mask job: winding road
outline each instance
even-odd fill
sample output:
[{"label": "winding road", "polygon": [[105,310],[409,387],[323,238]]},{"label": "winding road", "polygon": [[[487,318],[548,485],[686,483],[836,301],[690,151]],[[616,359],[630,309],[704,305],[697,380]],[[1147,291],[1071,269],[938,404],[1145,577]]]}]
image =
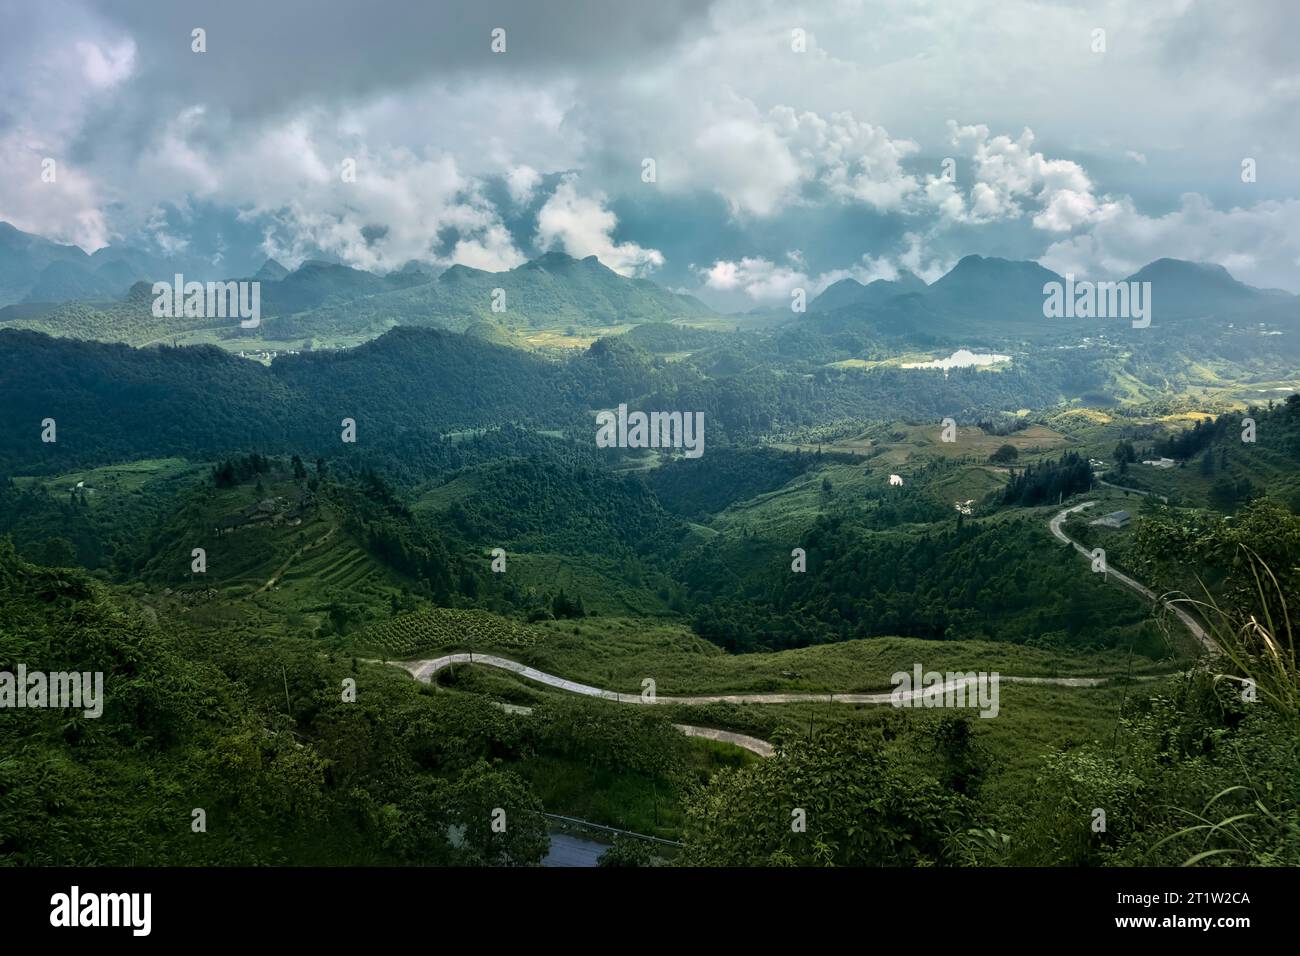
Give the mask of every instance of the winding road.
[{"label": "winding road", "polygon": [[[392,663],[405,669],[420,681],[428,683],[437,672],[454,664],[474,664],[506,670],[526,679],[576,694],[629,704],[697,706],[718,703],[751,704],[827,703],[850,704],[890,704],[894,699],[894,690],[871,693],[748,693],[676,696],[621,693],[595,687],[549,674],[510,659],[488,654],[454,653],[437,658]],[[1075,687],[1094,687],[1104,685],[1108,679],[1097,677],[1020,677],[1000,675],[999,681],[1005,683],[1046,684]],[[977,678],[964,676],[953,680],[945,680],[941,687],[944,692],[975,684]],[[937,686],[917,689],[900,695],[900,699],[920,700],[926,692],[935,693],[941,688]]]},{"label": "winding road", "polygon": [[[404,669],[421,682],[429,683],[437,672],[455,664],[471,664],[502,669],[529,680],[580,695],[629,704],[698,705],[717,703],[755,704],[782,704],[812,702],[843,704],[890,704],[894,698],[894,691],[871,693],[753,693],[679,696],[626,694],[595,687],[552,675],[507,658],[489,654],[454,653],[431,659],[389,663]],[[776,750],[770,742],[736,732],[684,724],[674,724],[675,728],[687,736],[699,737],[735,745],[764,757],[770,757]],[[1104,686],[1108,678],[1015,677],[998,675],[1000,682],[1081,687]],[[955,679],[947,679],[940,685],[945,692],[973,684],[978,678],[965,676]],[[937,687],[917,689],[900,695],[900,699],[919,700],[925,692],[936,693]],[[512,713],[531,713],[531,708],[501,703],[502,708]]]},{"label": "winding road", "polygon": [[[1108,566],[1105,572],[1107,580],[1113,580],[1129,588],[1154,603],[1159,603],[1176,615],[1206,652],[1212,656],[1222,655],[1221,648],[1197,621],[1186,611],[1178,605],[1177,599],[1160,598],[1150,589],[1128,576]],[[1087,501],[1058,512],[1049,522],[1050,531],[1057,539],[1070,545],[1088,560],[1093,560],[1091,551],[1078,542],[1068,537],[1062,529],[1063,522],[1070,515],[1096,505],[1097,501]]]},{"label": "winding road", "polygon": [[1127,493],[1131,493],[1156,498],[1167,504],[1169,500],[1167,496],[1150,491],[1113,484],[1105,481],[1099,478],[1094,475],[1093,481],[1096,484]]},{"label": "winding road", "polygon": [[[812,702],[834,704],[890,704],[895,700],[894,691],[871,693],[742,693],[675,696],[654,694],[627,694],[596,687],[550,674],[513,660],[491,654],[459,652],[433,658],[389,663],[407,670],[418,681],[429,683],[438,672],[455,664],[472,664],[505,670],[525,679],[579,695],[628,704],[697,706],[718,703],[747,704],[784,704]],[[1107,568],[1107,579],[1120,583],[1153,603],[1160,603],[1178,617],[1192,635],[1209,654],[1218,655],[1222,651],[1201,625],[1172,599],[1163,599],[1134,579],[1112,568]],[[673,724],[682,734],[733,744],[765,757],[774,754],[774,746],[767,741],[730,731],[684,724]],[[1100,677],[1023,677],[999,675],[1000,682],[1078,687],[1095,687],[1105,685],[1109,679]],[[1062,510],[1050,519],[1049,528],[1054,537],[1072,547],[1091,562],[1092,554],[1087,548],[1064,533],[1062,525],[1068,516],[1096,505],[1097,501],[1087,501]],[[974,683],[978,679],[972,675],[946,679],[941,686],[943,691],[955,690]],[[919,700],[926,692],[935,693],[936,687],[915,689],[900,695],[900,699]],[[531,713],[531,708],[503,703],[502,708],[513,713]]]}]

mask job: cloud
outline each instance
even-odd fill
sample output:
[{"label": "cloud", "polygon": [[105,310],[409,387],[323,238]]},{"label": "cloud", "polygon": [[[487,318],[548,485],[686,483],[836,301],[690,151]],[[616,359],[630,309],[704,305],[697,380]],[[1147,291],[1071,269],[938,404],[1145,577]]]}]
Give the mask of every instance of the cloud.
[{"label": "cloud", "polygon": [[973,180],[967,199],[962,197],[958,184],[963,175],[959,165],[955,181],[930,175],[926,189],[927,198],[944,217],[955,222],[981,224],[1022,217],[1028,207],[1034,207],[1031,223],[1037,228],[1052,232],[1066,232],[1106,217],[1113,209],[1113,201],[1095,196],[1094,185],[1082,165],[1068,159],[1051,159],[1033,149],[1034,133],[1026,127],[1015,141],[1005,135],[992,136],[986,124],[962,126],[950,120],[948,124],[950,144],[968,158]]},{"label": "cloud", "polygon": [[779,104],[763,112],[753,102],[727,90],[689,119],[690,129],[680,130],[681,117],[666,120],[656,159],[662,160],[661,185],[669,191],[708,190],[723,197],[733,217],[770,217],[790,206],[831,199],[845,203],[857,203],[882,212],[902,209],[920,182],[902,167],[905,159],[920,149],[914,141],[892,138],[884,128],[856,119],[850,111],[823,114]]},{"label": "cloud", "polygon": [[578,258],[594,255],[607,267],[623,275],[642,275],[664,265],[664,256],[658,250],[644,248],[633,242],[615,242],[612,236],[618,222],[615,213],[605,208],[605,195],[581,196],[576,189],[577,177],[571,175],[563,178],[538,213],[536,244],[543,251],[559,248],[569,255]]},{"label": "cloud", "polygon": [[541,184],[542,176],[538,171],[529,165],[521,164],[510,169],[505,176],[506,185],[512,200],[516,205],[523,206],[527,205],[532,199],[537,186]]},{"label": "cloud", "polygon": [[1221,264],[1237,278],[1255,286],[1297,289],[1296,272],[1300,264],[1300,199],[1262,201],[1251,206],[1218,210],[1201,194],[1184,194],[1180,207],[1160,216],[1144,215],[1127,199],[1115,205],[1088,233],[1053,243],[1039,261],[1054,271],[1098,278],[1121,278],[1159,257],[1168,257]]},{"label": "cloud", "polygon": [[772,111],[774,119],[790,138],[798,155],[805,158],[807,174],[826,187],[830,194],[842,200],[859,202],[878,211],[900,210],[919,187],[917,179],[903,169],[903,161],[920,149],[912,140],[891,138],[884,128],[856,120],[851,112],[836,112],[824,118],[813,112],[798,112],[787,107],[778,107]]},{"label": "cloud", "polygon": [[743,257],[736,260],[717,260],[707,267],[692,266],[701,284],[700,292],[717,294],[714,299],[719,305],[742,298],[751,305],[779,305],[789,303],[793,290],[803,288],[810,300],[830,286],[844,279],[853,279],[863,284],[878,280],[896,280],[902,271],[910,271],[929,283],[946,273],[954,265],[928,252],[920,235],[908,232],[904,237],[904,248],[895,254],[876,257],[865,255],[850,268],[836,269],[810,274],[802,253],[797,250],[786,253],[784,263],[779,263],[760,256]]},{"label": "cloud", "polygon": [[[107,212],[113,198],[78,154],[77,146],[91,115],[114,104],[116,93],[137,68],[136,45],[131,37],[111,31],[95,19],[67,24],[61,19],[71,11],[67,4],[54,1],[46,7],[36,5],[5,12],[6,32],[0,39],[0,124],[0,218],[20,228],[92,251],[109,243],[114,231]],[[53,160],[53,181],[43,177],[46,160]]]},{"label": "cloud", "polygon": [[[754,303],[771,304],[781,301],[789,301],[794,288],[803,288],[807,293],[813,284],[805,271],[798,267],[796,257],[787,265],[780,265],[761,257],[745,257],[734,261],[720,260],[707,267],[696,269],[706,289],[717,292],[739,292]],[[821,290],[813,288],[809,297]]]},{"label": "cloud", "polygon": [[703,186],[719,193],[726,201],[732,213],[768,216],[797,197],[797,189],[803,177],[800,166],[787,141],[774,126],[756,115],[739,115],[705,122],[692,141],[686,158],[679,165],[690,170],[691,179],[669,180],[670,188],[677,185]]},{"label": "cloud", "polygon": [[[1262,0],[1246,9],[1225,0],[1107,0],[1103,3],[1043,3],[1039,0],[836,0],[793,7],[778,0],[673,0],[631,7],[562,0],[553,3],[393,0],[377,18],[358,0],[229,1],[202,11],[159,0],[48,0],[41,4],[10,4],[0,44],[0,215],[22,228],[92,249],[123,236],[147,236],[209,255],[222,249],[174,210],[208,208],[256,225],[222,234],[231,262],[266,230],[265,244],[289,258],[328,253],[365,267],[396,267],[406,258],[500,264],[518,261],[536,239],[613,258],[621,269],[655,273],[677,286],[692,281],[691,262],[761,259],[812,278],[901,262],[900,235],[919,234],[928,250],[1062,256],[1097,262],[1132,258],[1122,229],[1153,229],[1183,190],[1239,202],[1234,174],[1243,155],[1260,157],[1261,178],[1250,202],[1286,202],[1300,180],[1300,80],[1282,23],[1292,16],[1289,0]],[[1274,284],[1297,284],[1278,270],[1285,254],[1243,253]],[[58,189],[34,188],[43,156],[59,160]],[[359,182],[343,190],[336,174],[344,156],[359,160]],[[495,25],[508,30],[508,53],[491,54],[486,38]],[[959,160],[955,184],[933,174],[945,154]],[[582,187],[546,195],[558,177],[577,172]],[[190,29],[208,31],[208,54],[190,52]],[[639,181],[643,157],[657,160],[658,183]],[[1091,30],[1107,29],[1107,53],[1090,52]],[[808,31],[807,53],[790,49],[795,26]],[[611,207],[626,211],[617,227],[599,225]],[[796,245],[808,254],[802,268],[782,256]],[[551,203],[547,229],[538,229],[536,206]],[[944,124],[952,117],[978,118],[975,125]]]}]

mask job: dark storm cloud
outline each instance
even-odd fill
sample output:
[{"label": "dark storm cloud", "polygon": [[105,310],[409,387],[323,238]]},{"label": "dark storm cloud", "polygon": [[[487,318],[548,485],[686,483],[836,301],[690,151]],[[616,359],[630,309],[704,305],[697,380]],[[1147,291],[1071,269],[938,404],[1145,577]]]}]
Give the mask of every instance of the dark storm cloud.
[{"label": "dark storm cloud", "polygon": [[[208,4],[99,0],[92,4],[104,19],[130,33],[138,43],[140,67],[135,84],[144,96],[170,100],[203,100],[245,117],[284,111],[308,102],[336,102],[408,85],[433,76],[592,73],[627,70],[671,44],[706,17],[709,4],[691,0],[656,0],[652,3],[610,3],[591,0],[514,0],[510,2],[397,0],[229,0]],[[197,58],[191,51],[191,31],[198,26],[207,30],[207,55]],[[490,52],[491,30],[506,29],[507,49],[503,55]]]},{"label": "dark storm cloud", "polygon": [[[1130,271],[1161,255],[1220,262],[1248,282],[1294,288],[1300,252],[1299,72],[1288,43],[1300,16],[1292,0],[1240,4],[1225,0],[707,0],[522,0],[513,3],[244,0],[205,4],[159,0],[0,0],[0,220],[87,248],[139,237],[225,261],[330,256],[366,268],[398,268],[410,258],[505,269],[549,247],[601,258],[618,269],[650,272],[674,287],[698,280],[741,305],[777,299],[796,281],[815,288],[849,274],[863,281],[904,268],[930,275],[968,252],[1040,259],[1059,272]],[[45,156],[61,162],[57,190],[32,187]],[[1240,179],[1242,157],[1258,159],[1258,182]],[[207,53],[191,53],[191,30],[206,29]],[[490,33],[507,30],[507,53],[491,53]],[[340,166],[352,159],[360,173],[354,183],[340,181]],[[1108,31],[1104,56],[1089,45],[1096,28]],[[949,156],[957,165],[952,183],[935,178]],[[806,53],[791,49],[793,28],[806,32]],[[655,182],[641,179],[647,157],[658,163]]]}]

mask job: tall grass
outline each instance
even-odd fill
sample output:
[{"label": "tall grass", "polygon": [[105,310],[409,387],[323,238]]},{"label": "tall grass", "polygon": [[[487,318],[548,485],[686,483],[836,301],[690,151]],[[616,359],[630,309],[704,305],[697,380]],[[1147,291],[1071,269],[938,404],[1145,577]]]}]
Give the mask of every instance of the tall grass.
[{"label": "tall grass", "polygon": [[1271,707],[1289,724],[1300,725],[1300,669],[1297,665],[1295,633],[1289,611],[1287,594],[1271,568],[1250,548],[1240,544],[1253,584],[1245,601],[1223,606],[1200,581],[1207,597],[1202,602],[1180,597],[1179,602],[1194,605],[1200,613],[1208,632],[1221,650],[1222,657],[1211,659],[1209,664],[1216,682],[1233,682],[1242,686],[1243,701],[1260,701]]},{"label": "tall grass", "polygon": [[[1197,606],[1209,632],[1221,650],[1221,655],[1207,662],[1215,683],[1231,682],[1240,685],[1243,703],[1263,703],[1279,717],[1286,732],[1300,732],[1300,670],[1297,666],[1295,634],[1289,612],[1286,591],[1270,567],[1251,549],[1241,544],[1254,587],[1244,593],[1246,600],[1224,608],[1201,582],[1207,600],[1179,599]],[[1258,830],[1275,835],[1287,826],[1263,801],[1268,795],[1257,791],[1253,785],[1228,787],[1213,796],[1199,812],[1180,811],[1197,821],[1153,844],[1150,852],[1169,842],[1195,836],[1201,837],[1200,850],[1184,860],[1182,866],[1193,866],[1215,857],[1252,858],[1266,845],[1258,839]],[[1226,804],[1243,804],[1240,811],[1214,820],[1209,812],[1221,799]],[[1248,782],[1251,774],[1243,767]],[[1227,844],[1211,847],[1210,843]]]}]

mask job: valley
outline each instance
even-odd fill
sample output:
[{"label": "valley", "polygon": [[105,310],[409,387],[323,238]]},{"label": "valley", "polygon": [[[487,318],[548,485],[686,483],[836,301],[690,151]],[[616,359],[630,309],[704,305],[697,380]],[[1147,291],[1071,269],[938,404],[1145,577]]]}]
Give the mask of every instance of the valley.
[{"label": "valley", "polygon": [[[107,672],[107,728],[61,732],[40,715],[5,731],[40,767],[80,782],[68,832],[103,827],[96,859],[115,861],[114,834],[138,827],[155,861],[488,864],[541,855],[559,818],[669,841],[673,862],[727,865],[807,850],[771,829],[734,833],[731,814],[765,814],[808,772],[889,794],[907,844],[869,851],[836,830],[844,864],[1132,864],[1185,859],[1171,805],[1233,780],[1240,746],[1281,789],[1294,743],[1275,705],[1238,717],[1240,742],[1163,760],[1151,749],[1160,733],[1201,734],[1231,702],[1216,669],[1256,673],[1239,614],[1281,613],[1300,567],[1300,404],[1293,352],[1300,328],[1264,341],[1158,307],[1150,328],[1088,330],[1023,319],[1042,298],[1015,300],[1006,262],[965,260],[942,281],[860,303],[846,283],[804,315],[736,321],[587,261],[553,254],[504,274],[459,270],[386,279],[314,264],[265,283],[261,329],[175,329],[167,342],[130,301],[109,307],[71,303],[0,323],[6,414],[0,428],[0,573],[10,593],[0,623],[9,652],[52,667],[81,642]],[[891,706],[891,676],[914,671],[1000,675],[997,713]],[[60,859],[60,844],[38,843],[39,791],[21,791],[8,817],[14,855],[33,862]],[[1114,836],[1081,844],[1060,821],[1075,807],[1131,790],[1167,796],[1113,804]],[[482,800],[530,821],[521,832],[448,842],[439,835]],[[200,798],[223,823],[199,858],[168,819]],[[1008,321],[974,335],[950,322],[977,297]],[[106,823],[104,811],[146,772],[164,785]],[[471,302],[503,283],[518,314],[478,314]],[[1184,361],[1190,335],[1221,358],[1193,367]],[[42,444],[31,422],[55,417],[59,441]],[[1248,291],[1224,315],[1253,317],[1260,304]],[[1284,702],[1286,674],[1251,678]],[[969,834],[988,830],[1008,837],[996,851]],[[356,442],[340,441],[340,419],[356,421]],[[1254,421],[1256,442],[1242,442],[1241,419]],[[898,324],[899,309],[934,322]],[[182,688],[210,686],[195,704]]]}]

